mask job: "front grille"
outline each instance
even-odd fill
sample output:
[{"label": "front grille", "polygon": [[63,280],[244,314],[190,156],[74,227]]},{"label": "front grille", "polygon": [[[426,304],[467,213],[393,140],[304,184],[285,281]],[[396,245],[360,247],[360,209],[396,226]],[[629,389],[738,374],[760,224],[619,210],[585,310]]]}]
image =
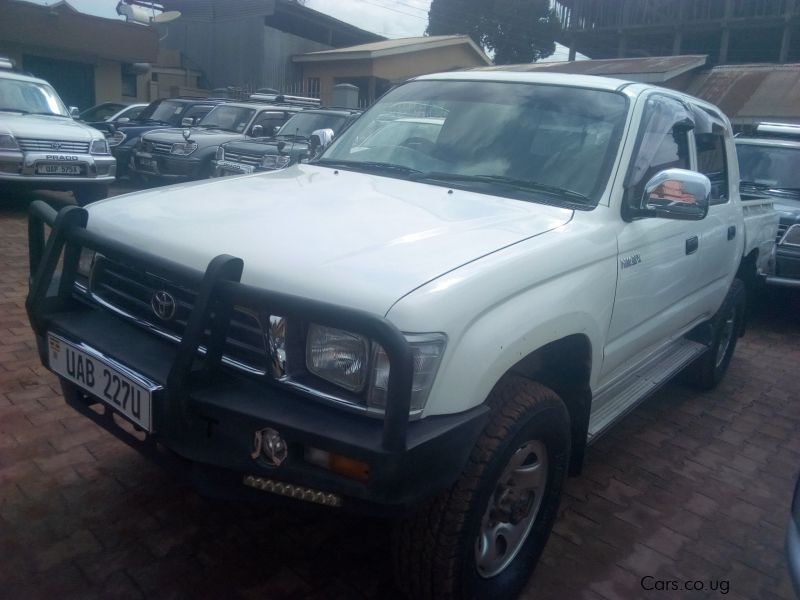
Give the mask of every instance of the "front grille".
[{"label": "front grille", "polygon": [[[97,261],[92,273],[90,289],[93,298],[108,308],[135,320],[175,340],[181,340],[196,298],[195,291],[179,286],[154,275],[102,258]],[[265,334],[258,316],[238,306],[233,312],[223,353],[229,363],[263,374],[267,367]],[[158,318],[153,306],[156,292],[167,292],[175,302],[174,314],[167,319]]]},{"label": "front grille", "polygon": [[261,164],[262,156],[251,154],[230,152],[226,150],[224,154],[224,160],[248,165],[257,167]]},{"label": "front grille", "polygon": [[171,154],[172,145],[171,143],[161,142],[148,142],[148,150],[155,153],[164,154]]},{"label": "front grille", "polygon": [[779,243],[785,234],[788,229],[789,225],[786,223],[781,222],[778,227],[778,231],[776,239],[776,243]]},{"label": "front grille", "polygon": [[88,153],[89,149],[89,142],[82,142],[21,138],[17,138],[17,142],[23,151],[45,152],[66,152],[84,154]]}]

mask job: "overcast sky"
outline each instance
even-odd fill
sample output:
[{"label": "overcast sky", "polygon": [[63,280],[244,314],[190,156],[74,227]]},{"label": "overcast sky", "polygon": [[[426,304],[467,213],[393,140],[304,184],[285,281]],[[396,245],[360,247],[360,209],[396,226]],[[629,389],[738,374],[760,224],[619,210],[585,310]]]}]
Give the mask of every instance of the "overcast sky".
[{"label": "overcast sky", "polygon": [[[308,0],[307,6],[364,29],[392,38],[418,36],[423,35],[427,25],[427,15],[431,0]],[[117,18],[116,11],[117,0],[67,0],[76,9],[92,14],[113,18]],[[566,60],[568,53],[566,48],[560,46],[549,60]],[[33,0],[42,4],[53,4],[58,0]]]}]

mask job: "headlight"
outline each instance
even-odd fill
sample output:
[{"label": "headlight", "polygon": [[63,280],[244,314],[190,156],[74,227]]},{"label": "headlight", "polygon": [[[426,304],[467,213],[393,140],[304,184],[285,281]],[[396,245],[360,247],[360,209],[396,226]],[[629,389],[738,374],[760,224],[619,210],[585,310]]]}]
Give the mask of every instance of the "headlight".
[{"label": "headlight", "polygon": [[127,136],[123,131],[117,130],[111,136],[107,138],[108,145],[111,147],[117,146],[124,142]]},{"label": "headlight", "polygon": [[[366,404],[368,408],[383,410],[386,405],[390,367],[388,355],[380,345],[371,343],[363,336],[338,329],[311,324],[308,331],[306,350],[306,366],[309,372],[327,381],[354,393],[358,393],[366,389]],[[407,335],[413,358],[413,376],[410,409],[417,412],[424,408],[441,361],[446,343],[446,337],[441,334]]]},{"label": "headlight", "polygon": [[265,155],[261,162],[261,167],[265,169],[273,170],[285,168],[291,161],[291,157],[287,155]]},{"label": "headlight", "polygon": [[2,134],[4,135],[0,135],[0,150],[19,150],[19,147],[14,137],[11,135]]},{"label": "headlight", "polygon": [[171,152],[172,154],[185,156],[189,155],[195,151],[198,146],[196,142],[185,142],[181,143],[175,143],[172,145]]},{"label": "headlight", "polygon": [[[413,357],[413,376],[410,406],[412,411],[422,410],[425,406],[439,367],[446,343],[446,337],[441,334],[430,334],[428,335],[413,335],[407,336]],[[376,344],[373,355],[372,372],[367,398],[367,407],[372,408],[385,409],[387,396],[390,367],[388,356],[382,347]]]},{"label": "headlight", "polygon": [[105,139],[100,139],[98,140],[94,140],[91,142],[90,151],[91,154],[97,154],[101,155],[105,154],[109,154],[109,145]]},{"label": "headlight", "polygon": [[306,350],[306,368],[313,374],[325,380],[340,386],[351,392],[359,392],[363,390],[367,376],[367,365],[369,357],[369,341],[362,336],[338,329],[311,324],[308,331]]},{"label": "headlight", "polygon": [[224,149],[221,145],[217,149],[215,156],[215,160],[220,161],[224,160]]},{"label": "headlight", "polygon": [[85,248],[82,248],[80,256],[77,271],[78,275],[86,279],[90,278],[91,273],[96,256],[96,252]]}]

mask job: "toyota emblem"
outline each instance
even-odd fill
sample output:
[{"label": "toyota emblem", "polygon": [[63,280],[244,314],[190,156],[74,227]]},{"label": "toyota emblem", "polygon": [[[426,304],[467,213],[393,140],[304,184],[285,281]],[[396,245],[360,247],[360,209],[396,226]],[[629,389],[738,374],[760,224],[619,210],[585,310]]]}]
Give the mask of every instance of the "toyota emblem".
[{"label": "toyota emblem", "polygon": [[58,142],[54,142],[50,144],[50,148],[53,150],[60,150],[62,145]]},{"label": "toyota emblem", "polygon": [[161,290],[154,292],[154,293],[151,299],[151,307],[155,315],[161,320],[168,321],[174,317],[176,311],[177,305],[175,298],[169,293],[166,291]]}]

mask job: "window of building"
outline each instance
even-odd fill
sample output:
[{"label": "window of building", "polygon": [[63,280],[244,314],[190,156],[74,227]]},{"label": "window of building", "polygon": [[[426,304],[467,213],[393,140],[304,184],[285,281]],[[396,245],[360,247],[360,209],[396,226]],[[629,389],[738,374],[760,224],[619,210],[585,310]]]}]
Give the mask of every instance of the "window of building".
[{"label": "window of building", "polygon": [[135,98],[138,98],[137,79],[137,74],[134,70],[132,65],[123,63],[121,73],[121,91],[123,96]]},{"label": "window of building", "polygon": [[320,98],[320,90],[321,86],[320,82],[320,78],[307,78],[306,86],[307,90],[307,96],[315,98]]}]

